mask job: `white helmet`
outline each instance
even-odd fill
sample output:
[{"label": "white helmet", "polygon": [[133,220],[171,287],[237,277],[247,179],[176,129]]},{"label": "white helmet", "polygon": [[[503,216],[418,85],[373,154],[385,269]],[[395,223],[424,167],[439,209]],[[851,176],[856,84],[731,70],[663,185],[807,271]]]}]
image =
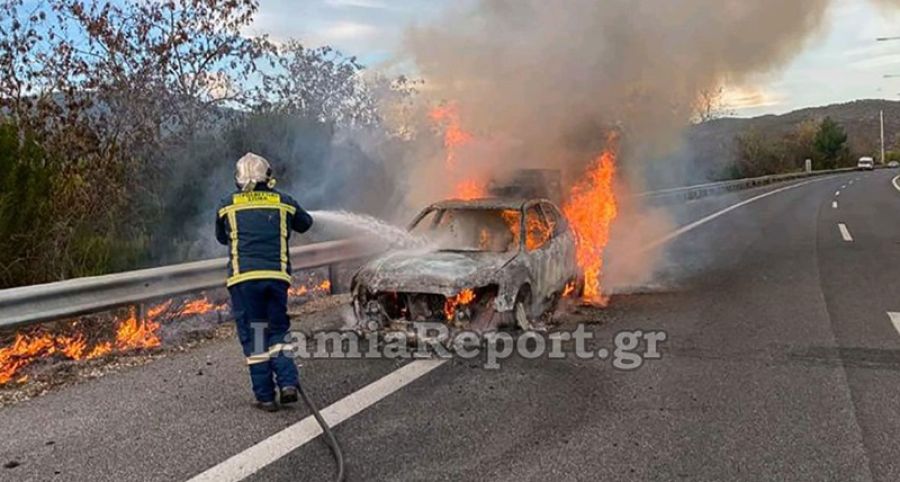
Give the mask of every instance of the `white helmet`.
[{"label": "white helmet", "polygon": [[271,177],[271,168],[269,162],[264,158],[258,155],[252,153],[248,153],[237,161],[235,172],[235,181],[238,188],[243,191],[251,191],[259,184],[266,184],[269,188],[273,188],[276,180]]}]

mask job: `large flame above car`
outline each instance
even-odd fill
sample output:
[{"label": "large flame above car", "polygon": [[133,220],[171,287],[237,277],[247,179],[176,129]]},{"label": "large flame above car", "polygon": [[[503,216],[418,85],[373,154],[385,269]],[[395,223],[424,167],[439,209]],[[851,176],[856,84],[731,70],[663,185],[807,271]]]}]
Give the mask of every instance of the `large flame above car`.
[{"label": "large flame above car", "polygon": [[[602,305],[606,303],[601,284],[604,251],[609,240],[611,226],[618,213],[614,185],[618,139],[613,133],[608,137],[607,148],[591,163],[565,197],[563,211],[573,230],[577,241],[577,257],[584,276],[584,301]],[[433,108],[429,113],[429,117],[436,126],[443,129],[443,144],[446,152],[445,167],[449,179],[454,183],[453,198],[469,200],[488,196],[486,182],[479,180],[460,165],[460,149],[473,141],[474,136],[463,127],[458,105],[454,102],[448,102]],[[528,235],[537,230],[536,220],[526,220]],[[531,239],[536,240],[541,236],[526,236],[527,249],[534,249]],[[515,233],[518,237],[518,220],[510,220]]]},{"label": "large flame above car", "polygon": [[611,226],[618,213],[617,201],[614,190],[614,181],[616,170],[616,145],[613,139],[607,148],[592,162],[585,175],[573,186],[563,207],[563,211],[575,234],[577,245],[577,258],[584,275],[584,299],[589,302],[603,305],[607,301],[602,292],[601,280],[604,251],[609,239]]},{"label": "large flame above car", "polygon": [[473,141],[473,135],[463,128],[457,104],[452,102],[439,105],[429,110],[429,117],[436,127],[443,130],[443,144],[445,152],[445,167],[448,177],[454,185],[452,193],[452,197],[456,199],[468,200],[486,197],[487,193],[485,183],[467,174],[466,170],[461,168],[459,164],[460,149],[469,144]]}]

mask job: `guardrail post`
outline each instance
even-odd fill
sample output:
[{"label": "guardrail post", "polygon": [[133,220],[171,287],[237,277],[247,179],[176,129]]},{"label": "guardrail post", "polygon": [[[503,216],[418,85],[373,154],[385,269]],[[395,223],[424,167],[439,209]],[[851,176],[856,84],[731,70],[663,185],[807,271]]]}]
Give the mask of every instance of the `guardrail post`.
[{"label": "guardrail post", "polygon": [[329,264],[326,266],[327,272],[327,278],[329,282],[329,295],[335,294],[337,287],[336,283],[337,279],[335,273],[334,264]]}]

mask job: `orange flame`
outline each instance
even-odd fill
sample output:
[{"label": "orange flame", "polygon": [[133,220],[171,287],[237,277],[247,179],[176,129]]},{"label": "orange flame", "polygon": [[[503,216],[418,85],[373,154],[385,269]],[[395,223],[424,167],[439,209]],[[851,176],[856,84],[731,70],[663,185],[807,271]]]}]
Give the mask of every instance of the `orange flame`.
[{"label": "orange flame", "polygon": [[[162,343],[156,333],[161,325],[149,317],[143,320],[138,320],[136,314],[136,310],[132,307],[128,318],[119,324],[116,336],[116,349],[120,351],[142,348],[153,348],[158,346]],[[148,310],[148,314],[154,310]]]},{"label": "orange flame", "polygon": [[[177,316],[201,315],[226,308],[229,304],[225,303],[219,305],[215,305],[209,301],[205,296],[191,301],[187,303],[178,311]],[[148,311],[148,318],[156,318],[156,315],[151,312],[153,311]],[[167,305],[163,311],[168,310],[168,305]]]},{"label": "orange flame", "polygon": [[608,242],[611,224],[618,214],[617,202],[613,188],[616,166],[615,139],[611,139],[611,147],[607,148],[592,164],[588,171],[587,176],[573,187],[568,200],[563,207],[565,215],[573,229],[577,244],[577,258],[584,275],[584,297],[586,301],[603,305],[607,302],[602,293],[601,282],[604,250]]},{"label": "orange flame", "polygon": [[576,285],[574,282],[570,282],[565,285],[565,286],[564,290],[562,294],[562,298],[567,298],[571,296],[575,291]]},{"label": "orange flame", "polygon": [[289,288],[288,292],[289,296],[303,296],[311,294],[329,294],[331,291],[331,282],[328,280],[324,280],[317,285],[310,287],[306,285],[302,285]]},{"label": "orange flame", "polygon": [[526,240],[525,238],[526,249],[530,251],[541,247],[550,239],[552,232],[552,228],[540,218],[533,215],[530,212],[526,214]]},{"label": "orange flame", "polygon": [[101,357],[106,355],[112,352],[113,348],[112,343],[107,341],[99,344],[95,346],[92,350],[85,358],[89,360]]},{"label": "orange flame", "polygon": [[[473,136],[463,128],[457,104],[453,103],[446,103],[435,107],[429,113],[429,118],[438,126],[444,129],[443,143],[446,153],[445,166],[449,174],[458,175],[458,149],[472,142]],[[452,197],[457,199],[468,200],[486,197],[487,193],[486,186],[474,178],[465,178],[456,182]]]},{"label": "orange flame", "polygon": [[456,169],[457,149],[462,146],[472,141],[472,135],[463,129],[461,123],[457,103],[446,103],[435,107],[429,113],[430,119],[437,125],[444,127],[444,136],[443,141],[447,154],[446,160],[448,169]]},{"label": "orange flame", "polygon": [[[135,309],[131,308],[127,317],[115,319],[116,332],[114,340],[100,341],[88,350],[88,340],[84,333],[78,332],[68,335],[54,335],[39,329],[27,334],[18,334],[10,345],[0,348],[0,385],[6,384],[15,378],[17,372],[41,358],[59,355],[67,359],[78,361],[95,359],[116,352],[125,352],[137,349],[158,347],[161,343],[158,332],[161,326],[158,320],[163,317],[170,318],[178,316],[202,314],[223,308],[227,305],[213,305],[205,297],[187,303],[183,309],[173,315],[170,311],[172,300],[148,307],[143,320],[139,320]],[[27,380],[28,375],[16,378],[17,383]]]},{"label": "orange flame", "polygon": [[[530,251],[541,247],[551,236],[553,228],[538,217],[526,214],[526,234],[525,241],[526,249]],[[509,210],[503,210],[501,215],[513,236],[513,244],[517,250],[521,234],[521,227],[520,222],[521,216],[519,211]]]},{"label": "orange flame", "polygon": [[17,371],[29,364],[35,357],[43,355],[47,356],[55,352],[55,345],[52,338],[44,336],[38,336],[36,337],[19,334],[11,345],[0,349],[0,385],[7,383],[12,380]]},{"label": "orange flame", "polygon": [[444,307],[444,313],[447,320],[452,321],[454,318],[458,306],[465,306],[471,303],[475,298],[475,294],[474,290],[468,288],[461,291],[455,296],[447,297]]},{"label": "orange flame", "polygon": [[[146,316],[151,319],[155,319],[160,315],[168,311],[172,304],[172,300],[167,300],[167,301],[158,305],[152,307],[147,310]],[[205,297],[201,299],[205,301]]]},{"label": "orange flame", "polygon": [[486,188],[484,186],[473,179],[467,179],[457,183],[453,196],[455,199],[467,200],[483,198],[487,196]]},{"label": "orange flame", "polygon": [[503,219],[513,236],[513,245],[517,251],[520,241],[521,231],[520,219],[521,217],[519,211],[509,210],[505,210],[500,213]]},{"label": "orange flame", "polygon": [[56,344],[60,352],[68,358],[75,360],[79,360],[83,358],[83,354],[87,347],[87,343],[83,334],[79,333],[73,336],[60,336],[56,337]]}]

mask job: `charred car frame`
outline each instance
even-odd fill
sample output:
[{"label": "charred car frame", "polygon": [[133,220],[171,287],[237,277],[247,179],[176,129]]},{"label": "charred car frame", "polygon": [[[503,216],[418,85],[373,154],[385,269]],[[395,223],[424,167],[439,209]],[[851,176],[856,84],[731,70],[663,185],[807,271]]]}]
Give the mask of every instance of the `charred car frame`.
[{"label": "charred car frame", "polygon": [[483,333],[510,326],[531,330],[540,325],[555,308],[560,298],[579,289],[581,281],[576,259],[575,238],[560,210],[548,199],[515,199],[493,198],[466,201],[450,200],[427,206],[410,224],[409,231],[427,240],[427,247],[390,251],[370,261],[357,272],[352,280],[353,308],[359,328],[366,331],[383,330],[412,334],[417,322],[443,322],[453,330],[469,330]]}]

